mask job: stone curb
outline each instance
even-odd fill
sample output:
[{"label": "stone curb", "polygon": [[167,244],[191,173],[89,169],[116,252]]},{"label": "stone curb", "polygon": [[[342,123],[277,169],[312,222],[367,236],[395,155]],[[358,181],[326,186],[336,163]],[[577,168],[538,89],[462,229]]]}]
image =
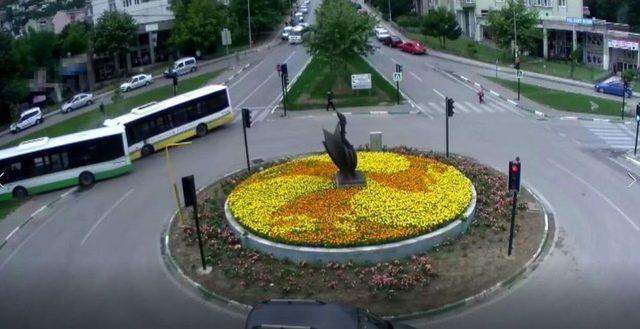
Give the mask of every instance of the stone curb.
[{"label": "stone curb", "polygon": [[0,243],[0,248],[1,250],[15,233],[16,233],[40,213],[48,208],[51,208],[55,204],[77,190],[78,190],[78,187],[75,187],[60,195],[53,200],[44,205],[31,214],[26,220],[9,233],[2,243]]},{"label": "stone curb", "polygon": [[[451,303],[435,309],[403,315],[386,317],[392,320],[403,321],[433,317],[456,310],[479,304],[490,297],[494,296],[509,289],[520,279],[526,274],[530,273],[538,267],[544,257],[550,249],[557,236],[554,216],[549,207],[535,189],[524,186],[534,197],[543,208],[545,220],[544,237],[535,253],[524,266],[511,276],[489,288],[484,290],[477,294],[456,302]],[[553,239],[549,239],[549,233],[553,231],[554,233]]]}]

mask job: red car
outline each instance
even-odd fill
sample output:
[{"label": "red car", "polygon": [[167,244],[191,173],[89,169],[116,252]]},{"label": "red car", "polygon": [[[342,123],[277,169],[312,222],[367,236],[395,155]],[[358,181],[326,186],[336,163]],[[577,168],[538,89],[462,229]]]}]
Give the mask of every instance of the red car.
[{"label": "red car", "polygon": [[418,42],[407,41],[399,45],[399,47],[402,51],[407,52],[413,54],[425,54],[427,50],[425,46],[422,45]]}]

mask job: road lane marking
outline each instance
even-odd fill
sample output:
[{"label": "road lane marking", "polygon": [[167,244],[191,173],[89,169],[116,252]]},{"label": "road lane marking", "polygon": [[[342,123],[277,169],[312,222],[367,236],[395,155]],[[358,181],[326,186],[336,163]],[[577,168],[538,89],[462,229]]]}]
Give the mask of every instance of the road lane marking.
[{"label": "road lane marking", "polygon": [[428,104],[435,112],[436,113],[444,113],[444,109],[443,109],[435,103],[431,102],[428,103]]},{"label": "road lane marking", "polygon": [[7,241],[19,230],[20,226],[19,226],[15,228],[7,235],[7,238],[6,236],[5,241]]},{"label": "road lane marking", "polygon": [[[240,102],[234,107],[238,108],[239,107],[258,91],[261,87],[265,85],[271,78],[273,76],[277,73],[276,72],[272,72],[264,81]],[[296,51],[293,51],[284,61],[284,63],[287,63],[296,53]],[[244,76],[244,77],[248,76],[250,71]],[[243,79],[239,79],[236,83],[242,80]],[[257,64],[254,68],[258,66]]]},{"label": "road lane marking", "polygon": [[617,206],[605,195],[597,189],[587,182],[578,176],[568,169],[556,162],[548,158],[547,161],[558,168],[571,176],[587,187],[599,196],[615,210],[637,231],[640,231],[640,227],[639,227]]},{"label": "road lane marking", "polygon": [[[4,185],[0,184],[0,188],[5,189]],[[3,175],[4,177],[4,172],[0,173],[0,179]]]},{"label": "road lane marking", "polygon": [[442,98],[444,99],[447,97],[445,96],[437,90],[435,89],[433,89],[434,92]]},{"label": "road lane marking", "polygon": [[31,217],[35,217],[38,214],[43,211],[47,208],[47,205],[44,205],[38,209],[33,213],[32,212]]},{"label": "road lane marking", "polygon": [[466,107],[461,104],[463,103],[457,103],[454,107],[461,110],[462,111],[466,113],[470,113],[470,110],[466,109]]},{"label": "road lane marking", "polygon": [[126,193],[111,206],[98,220],[91,228],[82,240],[80,244],[80,246],[82,246],[97,227],[108,215],[134,191],[134,189],[131,189]]},{"label": "road lane marking", "polygon": [[636,177],[635,177],[630,173],[632,172],[628,172],[628,174],[633,180],[628,186],[629,189],[636,181],[637,180]]},{"label": "road lane marking", "polygon": [[422,82],[423,82],[423,79],[419,77],[419,76],[412,72],[409,72],[413,77]]}]

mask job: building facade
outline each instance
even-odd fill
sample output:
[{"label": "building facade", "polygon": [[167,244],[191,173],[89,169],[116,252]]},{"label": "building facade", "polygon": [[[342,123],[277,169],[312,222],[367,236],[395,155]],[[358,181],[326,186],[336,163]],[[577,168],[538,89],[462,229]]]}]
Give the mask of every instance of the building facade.
[{"label": "building facade", "polygon": [[56,35],[57,34],[61,33],[64,28],[68,25],[75,22],[85,22],[87,18],[86,11],[85,9],[78,9],[74,10],[60,10],[52,17],[53,31]]}]

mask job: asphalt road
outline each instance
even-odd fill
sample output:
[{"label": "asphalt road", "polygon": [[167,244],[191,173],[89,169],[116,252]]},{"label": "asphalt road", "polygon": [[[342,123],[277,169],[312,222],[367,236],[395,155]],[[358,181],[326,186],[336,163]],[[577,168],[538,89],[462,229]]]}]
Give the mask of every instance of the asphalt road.
[{"label": "asphalt road", "polygon": [[[407,145],[442,151],[444,147],[444,95],[455,98],[457,109],[451,121],[451,151],[470,156],[499,169],[505,169],[509,160],[519,155],[523,162],[523,181],[542,194],[554,213],[558,228],[553,249],[538,268],[508,291],[477,306],[435,318],[409,322],[419,328],[637,328],[640,318],[636,305],[640,298],[640,262],[633,252],[640,247],[638,184],[630,186],[629,171],[636,176],[640,170],[619,157],[620,148],[611,147],[601,129],[623,129],[613,123],[594,128],[581,121],[542,120],[489,95],[486,104],[478,105],[474,89],[435,69],[441,64],[435,58],[411,56],[389,49],[382,48],[369,59],[390,79],[395,60],[404,64],[405,78],[401,86],[422,113],[418,115],[361,115],[348,117],[347,134],[354,145],[367,143],[369,131],[382,131],[386,145]],[[242,328],[244,315],[214,302],[207,302],[189,292],[168,273],[161,258],[160,235],[174,208],[163,155],[157,154],[135,163],[135,171],[127,176],[99,183],[89,190],[73,192],[18,231],[0,251],[0,324],[6,328]],[[302,47],[284,44],[264,54],[262,60],[230,84],[233,104],[236,110],[244,106],[254,108],[260,121],[249,132],[251,157],[265,159],[291,154],[322,150],[321,127],[334,128],[336,118],[324,113],[288,119],[269,113],[280,92],[274,64],[287,60],[294,75],[308,58]],[[198,187],[206,185],[227,173],[245,166],[241,126],[237,121],[185,146],[171,150],[177,177],[194,173]],[[16,219],[9,218],[0,223],[2,227]]]}]

